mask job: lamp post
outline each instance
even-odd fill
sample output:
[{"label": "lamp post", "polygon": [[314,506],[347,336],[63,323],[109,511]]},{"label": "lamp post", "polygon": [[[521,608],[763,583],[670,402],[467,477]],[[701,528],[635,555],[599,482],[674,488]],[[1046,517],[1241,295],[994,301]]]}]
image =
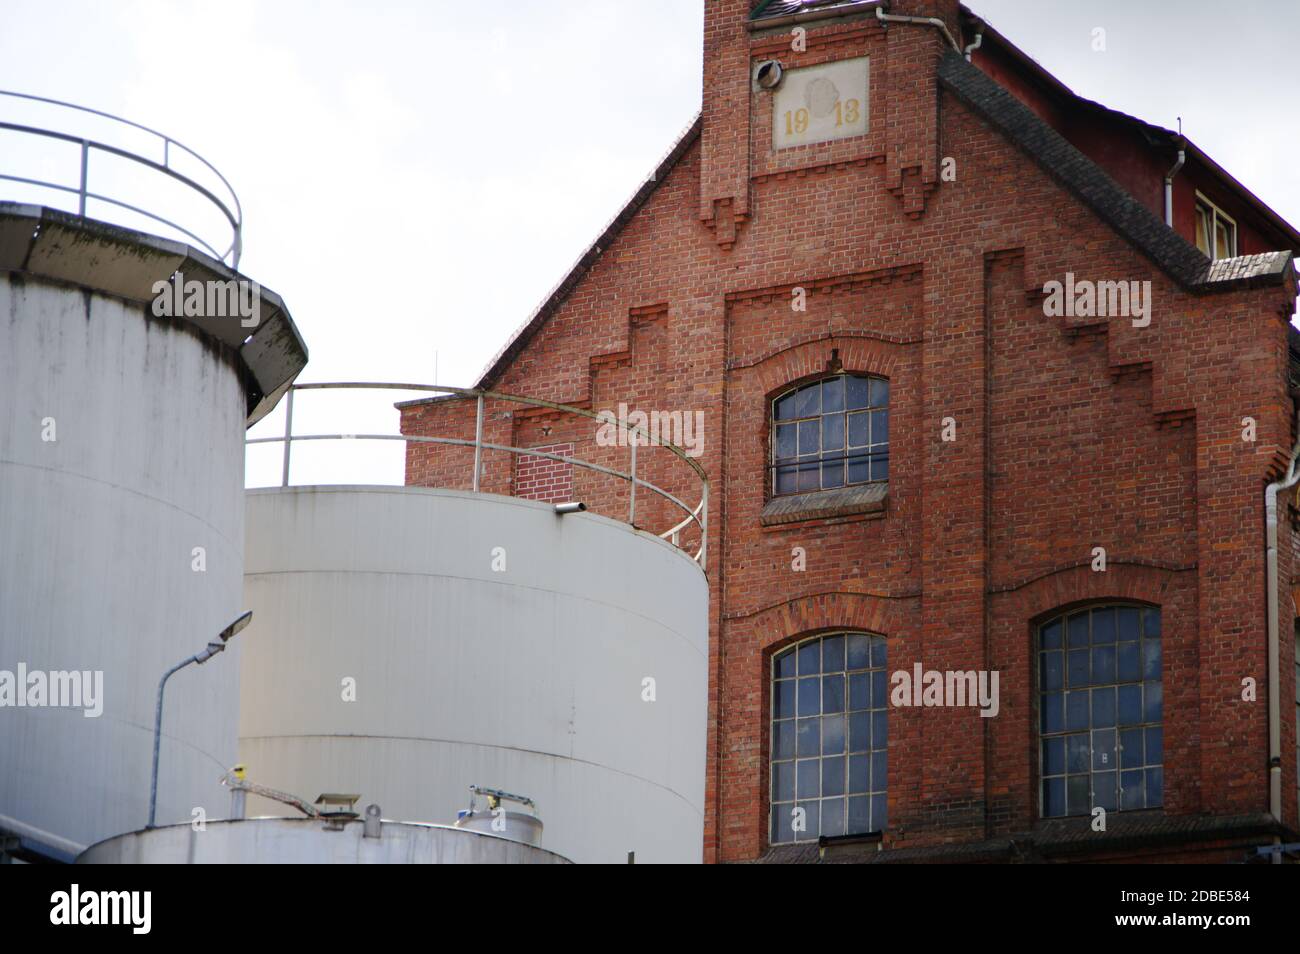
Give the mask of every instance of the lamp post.
[{"label": "lamp post", "polygon": [[227,642],[246,627],[252,618],[252,611],[246,611],[223,630],[198,653],[186,659],[169,669],[162,677],[159,684],[156,706],[149,815],[147,828],[151,829],[155,827],[158,774],[162,716],[165,685],[170,676],[191,663],[202,664],[215,655],[225,650]]}]

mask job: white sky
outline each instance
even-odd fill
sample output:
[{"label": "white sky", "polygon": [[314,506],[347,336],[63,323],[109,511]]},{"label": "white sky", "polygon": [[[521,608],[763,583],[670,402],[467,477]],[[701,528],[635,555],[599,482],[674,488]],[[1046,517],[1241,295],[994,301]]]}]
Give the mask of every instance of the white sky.
[{"label": "white sky", "polygon": [[[161,130],[199,151],[230,180],[242,200],[246,225],[242,271],[284,296],[312,354],[304,380],[433,381],[436,351],[439,383],[467,386],[623,204],[694,116],[700,104],[702,0],[528,0],[322,3],[237,0],[207,3],[154,0],[0,0],[0,88],[63,99],[116,113]],[[969,0],[969,6],[1081,95],[1170,128],[1181,115],[1188,136],[1283,216],[1300,224],[1300,179],[1294,172],[1296,137],[1290,112],[1295,0],[1252,0],[1251,4],[1155,0]],[[401,444],[295,446],[295,480],[400,480]],[[396,430],[395,395],[379,393],[359,411],[355,398],[302,397],[297,432]],[[250,453],[250,484],[277,482],[278,447]],[[1107,52],[1092,51],[1093,28],[1106,29]],[[277,413],[256,431],[263,437],[281,427]]]}]

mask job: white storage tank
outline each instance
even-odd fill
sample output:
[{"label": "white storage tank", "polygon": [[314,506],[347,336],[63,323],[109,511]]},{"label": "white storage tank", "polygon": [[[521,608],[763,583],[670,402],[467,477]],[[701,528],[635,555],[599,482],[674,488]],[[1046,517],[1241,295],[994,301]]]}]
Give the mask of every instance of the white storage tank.
[{"label": "white storage tank", "polygon": [[[0,203],[0,541],[0,828],[38,852],[70,858],[90,843],[146,824],[156,689],[162,672],[199,649],[242,610],[245,430],[248,423],[266,413],[306,361],[306,351],[278,297],[264,289],[260,326],[152,315],[153,284],[182,269],[193,277],[242,278],[215,260],[183,245],[36,207]],[[231,653],[173,676],[168,686],[161,757],[158,822],[188,821],[196,807],[219,816],[228,802],[217,780],[235,759],[239,670],[237,640]],[[80,673],[76,688],[59,673]],[[34,690],[40,680],[48,683],[44,700]],[[69,692],[54,700],[54,681]]]},{"label": "white storage tank", "polygon": [[335,823],[309,818],[267,818],[210,822],[202,832],[186,824],[124,834],[94,845],[77,858],[78,864],[566,864],[568,860],[550,851],[509,839],[448,826],[384,822],[368,834],[363,820]]},{"label": "white storage tank", "polygon": [[[708,591],[704,572],[686,553],[650,534],[590,512],[558,516],[551,504],[486,494],[417,487],[292,487],[248,492],[245,603],[255,614],[244,644],[239,756],[257,782],[289,792],[355,791],[383,805],[386,815],[403,820],[452,822],[467,805],[469,786],[480,785],[529,795],[543,824],[541,845],[579,863],[602,862],[695,862],[702,860],[707,689]],[[283,806],[250,797],[249,814],[283,814]]]}]

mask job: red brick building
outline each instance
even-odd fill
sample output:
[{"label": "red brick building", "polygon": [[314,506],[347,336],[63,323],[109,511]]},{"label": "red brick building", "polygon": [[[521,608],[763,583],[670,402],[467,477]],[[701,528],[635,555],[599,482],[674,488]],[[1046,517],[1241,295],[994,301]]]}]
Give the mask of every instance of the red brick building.
[{"label": "red brick building", "polygon": [[[1265,486],[1286,474],[1296,433],[1289,329],[1300,235],[1188,140],[1076,96],[953,0],[706,0],[703,115],[484,375],[478,386],[597,410],[627,407],[703,414],[712,604],[705,860],[897,860],[1246,859],[1258,847],[1297,837],[1296,666],[1291,582],[1300,552],[1290,489],[1283,494],[1272,744],[1270,738]],[[487,455],[482,488],[624,512],[628,489],[567,465]],[[544,409],[523,416],[489,401],[484,438],[620,466],[628,453]],[[919,669],[960,688],[954,673],[998,674],[996,714],[968,704],[928,705],[899,681]],[[401,405],[404,433],[473,438],[473,403],[440,399]],[[463,486],[469,450],[409,444],[409,483]],[[643,451],[644,478],[681,490],[690,474]],[[644,503],[637,524],[664,526],[675,519],[663,503]],[[1270,765],[1281,782],[1280,821],[1270,813]]]}]

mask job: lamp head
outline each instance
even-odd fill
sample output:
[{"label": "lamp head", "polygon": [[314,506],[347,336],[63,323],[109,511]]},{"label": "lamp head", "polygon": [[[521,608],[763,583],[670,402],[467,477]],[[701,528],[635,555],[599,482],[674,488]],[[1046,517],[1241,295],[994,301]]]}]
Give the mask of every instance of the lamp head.
[{"label": "lamp head", "polygon": [[251,610],[243,613],[219,634],[219,638],[223,645],[240,632],[250,623],[253,615]]}]

